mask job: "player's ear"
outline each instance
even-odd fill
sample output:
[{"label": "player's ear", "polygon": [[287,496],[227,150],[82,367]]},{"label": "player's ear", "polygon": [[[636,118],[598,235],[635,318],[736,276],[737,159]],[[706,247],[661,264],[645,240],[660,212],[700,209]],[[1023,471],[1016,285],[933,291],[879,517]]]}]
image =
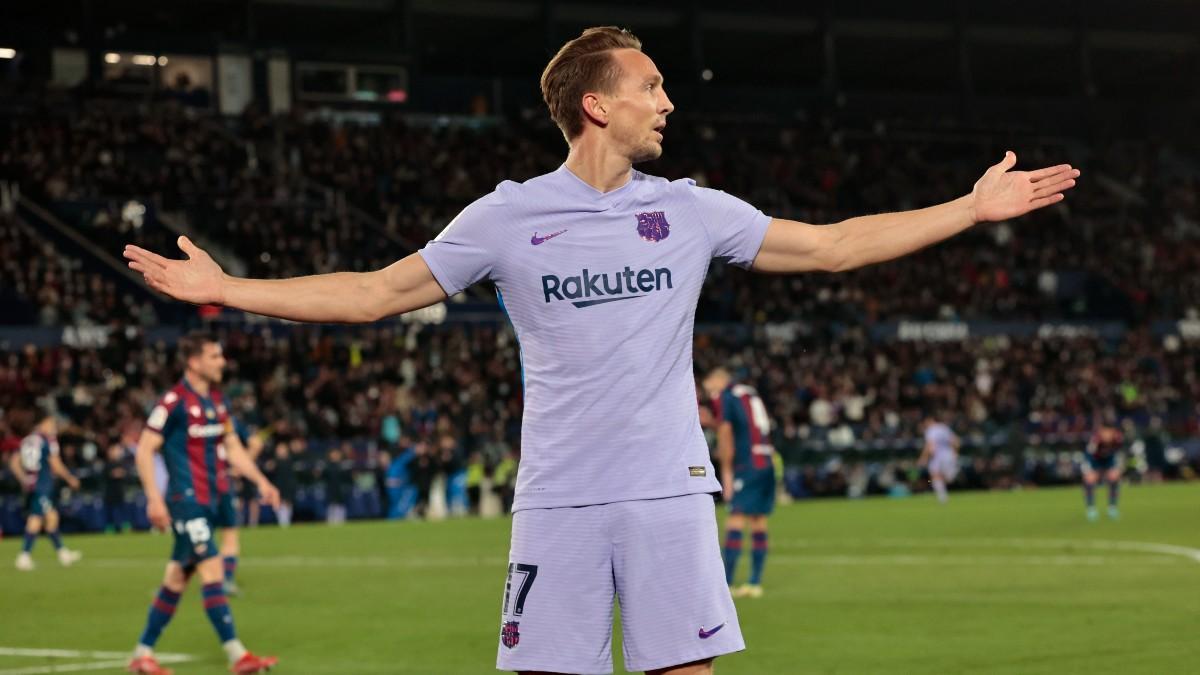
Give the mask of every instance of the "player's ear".
[{"label": "player's ear", "polygon": [[604,102],[597,93],[588,92],[583,95],[582,102],[582,108],[585,115],[598,125],[603,127],[607,125],[609,121],[609,116]]}]

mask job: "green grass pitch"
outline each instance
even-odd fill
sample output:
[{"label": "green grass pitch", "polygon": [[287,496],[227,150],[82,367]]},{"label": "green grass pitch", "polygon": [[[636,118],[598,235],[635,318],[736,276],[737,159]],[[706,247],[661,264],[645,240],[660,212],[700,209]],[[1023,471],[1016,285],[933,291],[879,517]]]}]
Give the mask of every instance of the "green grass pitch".
[{"label": "green grass pitch", "polygon": [[[748,651],[718,660],[719,673],[1195,673],[1200,655],[1200,484],[1152,487],[1125,486],[1120,521],[1086,522],[1079,489],[955,495],[943,508],[929,498],[819,501],[780,506],[773,520],[763,599],[738,601]],[[435,523],[403,522],[259,529],[243,533],[242,597],[231,600],[239,635],[251,649],[280,655],[282,673],[493,673],[510,521],[459,520]],[[86,556],[79,567],[60,569],[45,538],[37,542],[35,573],[19,573],[11,566],[20,542],[10,534],[0,546],[0,674],[50,672],[49,667],[97,665],[133,648],[171,544],[167,535],[82,536],[67,539]],[[180,674],[224,672],[223,655],[202,612],[198,589],[192,587],[159,645],[160,651],[196,657],[175,667]],[[32,649],[75,650],[51,656],[31,654]],[[743,555],[739,572],[745,576],[750,556]],[[619,647],[614,661],[622,673]]]}]

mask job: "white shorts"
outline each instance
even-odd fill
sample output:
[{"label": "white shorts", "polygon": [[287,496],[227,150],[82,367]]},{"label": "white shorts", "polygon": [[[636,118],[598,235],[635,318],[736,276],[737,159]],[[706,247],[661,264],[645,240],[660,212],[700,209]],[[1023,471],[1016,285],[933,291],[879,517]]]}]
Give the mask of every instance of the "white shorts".
[{"label": "white shorts", "polygon": [[739,651],[745,648],[732,598],[726,584],[712,495],[695,494],[662,499],[620,502],[592,506],[525,510],[514,513],[509,568],[504,594],[497,661],[499,670],[524,670],[603,675],[612,672],[613,597],[620,602],[625,667],[634,672],[674,666]]},{"label": "white shorts", "polygon": [[929,464],[929,470],[931,474],[935,472],[939,473],[947,483],[953,482],[959,470],[959,466],[957,456],[953,454],[935,454]]}]

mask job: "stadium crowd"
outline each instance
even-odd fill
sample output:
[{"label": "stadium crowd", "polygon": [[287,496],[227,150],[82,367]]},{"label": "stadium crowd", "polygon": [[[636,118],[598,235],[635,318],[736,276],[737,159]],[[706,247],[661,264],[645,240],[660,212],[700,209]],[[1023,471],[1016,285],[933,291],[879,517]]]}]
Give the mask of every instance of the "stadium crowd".
[{"label": "stadium crowd", "polygon": [[[148,218],[144,226],[130,227],[123,206],[138,199],[165,213],[180,213],[200,241],[237,259],[247,274],[278,276],[378,268],[435,236],[464,206],[504,179],[522,180],[554,169],[562,160],[562,138],[540,114],[499,122],[419,122],[385,117],[379,125],[337,124],[298,112],[272,118],[250,110],[228,125],[177,104],[136,105],[92,101],[81,109],[40,110],[4,118],[7,141],[0,140],[0,179],[16,180],[27,195],[55,204],[94,240],[114,252],[130,240],[156,250],[174,250],[174,231]],[[1098,179],[1083,186],[1070,201],[1020,222],[980,228],[908,259],[839,275],[769,278],[716,268],[697,312],[700,321],[782,321],[799,317],[868,323],[886,319],[989,318],[1044,320],[1064,318],[1177,319],[1200,310],[1200,280],[1191,272],[1200,260],[1200,183],[1193,163],[1151,143],[1104,143],[1038,140],[1012,142],[1025,166],[1067,157]],[[882,121],[843,128],[825,119],[717,123],[673,116],[670,138],[687,139],[644,170],[671,178],[683,177],[742,196],[769,214],[824,224],[867,213],[920,207],[958,197],[1003,152],[1002,135],[922,134],[891,129]]]},{"label": "stadium crowd", "polygon": [[[775,442],[785,465],[787,490],[797,497],[921,488],[915,465],[922,417],[930,412],[947,420],[965,440],[966,485],[985,487],[1064,482],[1076,478],[1069,457],[1081,450],[1098,414],[1116,419],[1142,444],[1141,469],[1187,477],[1200,469],[1200,455],[1166,461],[1171,440],[1200,436],[1200,384],[1195,347],[1167,340],[1165,347],[1139,334],[1117,342],[1094,337],[970,340],[955,342],[871,342],[858,331],[782,339],[759,330],[746,335],[701,331],[694,346],[698,369],[732,363],[743,380],[759,389],[775,421]],[[446,501],[465,505],[464,491],[481,489],[485,476],[504,500],[509,499],[519,457],[521,399],[519,349],[509,326],[480,323],[431,326],[396,324],[356,330],[298,326],[266,328],[228,327],[220,333],[230,363],[223,386],[239,419],[267,442],[260,460],[269,474],[286,460],[289,490],[317,490],[320,499],[351,499],[357,492],[377,495],[351,508],[351,516],[421,513],[440,474],[451,494]],[[105,347],[24,348],[0,353],[0,407],[9,412],[32,400],[51,404],[71,422],[61,436],[66,465],[99,479],[113,462],[127,466],[123,492],[132,487],[127,465],[147,411],[179,375],[171,348],[130,333],[114,333]],[[325,507],[300,503],[297,518],[324,517]],[[0,424],[6,448],[18,441],[6,417]],[[400,501],[410,502],[400,511],[389,510]]]},{"label": "stadium crowd", "polygon": [[[697,369],[728,363],[761,392],[773,417],[788,491],[796,497],[921,489],[915,461],[922,414],[944,416],[967,442],[964,483],[978,488],[1075,480],[1072,460],[1098,415],[1117,418],[1141,444],[1144,465],[1181,476],[1198,470],[1196,454],[1167,462],[1171,440],[1200,437],[1200,381],[1195,342],[1151,335],[1149,321],[1196,318],[1200,303],[1200,183],[1183,159],[1151,144],[1113,143],[1102,152],[1070,141],[1041,141],[1017,148],[1024,163],[1067,157],[1097,177],[1066,203],[1021,222],[981,228],[902,261],[842,274],[768,278],[715,264],[698,309]],[[176,104],[135,105],[92,101],[85,105],[0,115],[0,179],[48,209],[112,256],[128,241],[168,252],[180,227],[246,275],[275,276],[381,268],[433,236],[464,206],[503,179],[521,180],[553,169],[562,159],[561,136],[540,117],[446,124],[386,118],[377,126],[335,124],[298,112],[274,119],[251,111],[229,124]],[[295,498],[297,518],[322,518],[340,499],[354,516],[420,514],[443,484],[460,510],[488,484],[509,503],[520,451],[520,356],[512,331],[497,320],[429,326],[396,322],[355,329],[217,323],[230,363],[225,387],[239,417],[267,442],[259,461]],[[179,376],[170,345],[147,339],[145,329],[158,322],[154,298],[124,289],[82,252],[10,212],[0,216],[0,294],[5,324],[104,325],[115,328],[103,347],[9,345],[0,352],[0,406],[6,413],[36,400],[53,404],[70,422],[62,437],[65,460],[114,514],[137,493],[128,459],[150,405]],[[842,129],[824,119],[711,123],[673,117],[670,138],[686,139],[645,171],[728,190],[772,214],[821,224],[864,213],[917,207],[958,196],[1004,150],[995,137],[895,133],[882,123]],[[1129,324],[1126,336],[993,337],[934,342],[874,339],[870,329],[884,320],[987,319],[1022,320],[1110,319]],[[3,448],[12,448],[15,430],[7,415],[0,420]],[[17,489],[6,476],[0,494]],[[110,524],[133,516],[105,516]]]}]

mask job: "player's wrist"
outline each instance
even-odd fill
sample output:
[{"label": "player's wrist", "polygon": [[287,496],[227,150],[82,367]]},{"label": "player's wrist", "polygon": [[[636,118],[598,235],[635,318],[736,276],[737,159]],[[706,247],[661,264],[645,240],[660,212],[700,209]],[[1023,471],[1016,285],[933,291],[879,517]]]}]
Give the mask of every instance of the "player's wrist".
[{"label": "player's wrist", "polygon": [[973,226],[979,223],[980,221],[977,215],[976,204],[976,196],[973,190],[971,193],[960,199],[966,216],[969,226]]},{"label": "player's wrist", "polygon": [[230,294],[230,288],[236,282],[236,278],[223,271],[219,278],[217,286],[217,296],[215,304],[222,306],[228,306],[228,302]]}]

